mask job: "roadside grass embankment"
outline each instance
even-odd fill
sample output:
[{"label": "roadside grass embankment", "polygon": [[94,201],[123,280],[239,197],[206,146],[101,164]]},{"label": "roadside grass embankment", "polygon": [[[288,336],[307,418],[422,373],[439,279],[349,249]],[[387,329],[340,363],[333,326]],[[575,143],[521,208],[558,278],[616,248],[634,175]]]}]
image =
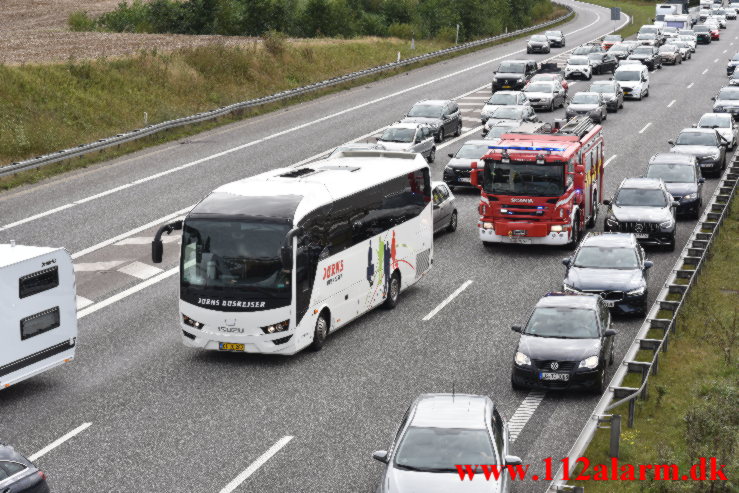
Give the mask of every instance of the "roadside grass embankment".
[{"label": "roadside grass embankment", "polygon": [[[395,60],[399,51],[403,59],[449,47],[454,43],[436,40],[417,40],[413,51],[408,40],[375,38],[350,40],[326,40],[320,43],[289,42],[278,36],[269,36],[262,42],[246,47],[216,45],[183,49],[168,53],[146,52],[120,59],[71,60],[63,64],[41,65],[0,66],[0,163],[8,163],[90,142],[144,126],[144,112],[150,125],[312,83]],[[0,190],[36,182],[54,175],[154,145],[178,139],[219,126],[384,78],[481,49],[475,48],[447,56],[317,91],[285,101],[259,107],[213,121],[179,128],[96,154],[0,178]],[[534,20],[538,23],[563,15],[566,11],[558,6],[547,18]]]},{"label": "roadside grass embankment", "polygon": [[639,28],[643,25],[652,24],[652,20],[655,16],[655,7],[658,2],[641,0],[585,0],[586,2],[608,8],[619,7],[623,13],[625,13],[631,17],[631,22],[614,33],[622,35],[625,38],[638,32]]},{"label": "roadside grass embankment", "polygon": [[[627,428],[628,404],[608,412],[622,416],[619,464],[633,464],[636,468],[637,481],[571,481],[573,485],[583,486],[587,493],[662,493],[673,492],[718,493],[739,491],[739,372],[737,367],[739,343],[739,203],[736,198],[716,240],[708,261],[678,316],[676,332],[671,335],[668,351],[660,355],[658,374],[650,376],[648,384],[649,399],[637,401],[634,428]],[[724,464],[728,481],[638,480],[638,464],[676,464],[681,477],[689,472],[692,465],[698,463],[701,457],[716,457],[718,464]],[[593,464],[609,464],[609,430],[602,429],[597,431],[585,454],[591,464],[590,469],[583,472],[579,465],[576,474],[594,475]],[[640,387],[641,375],[629,374],[622,384],[627,387]],[[641,351],[637,354],[637,361],[651,361],[653,353]],[[654,478],[654,470],[647,472],[647,477]]]}]

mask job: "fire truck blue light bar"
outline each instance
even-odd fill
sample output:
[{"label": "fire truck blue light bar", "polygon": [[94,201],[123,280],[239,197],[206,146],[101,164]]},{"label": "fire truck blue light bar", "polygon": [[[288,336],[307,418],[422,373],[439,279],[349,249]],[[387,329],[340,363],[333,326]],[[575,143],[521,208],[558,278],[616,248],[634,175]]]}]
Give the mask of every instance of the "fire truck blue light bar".
[{"label": "fire truck blue light bar", "polygon": [[489,149],[513,150],[536,151],[563,151],[567,148],[551,147],[523,147],[501,146],[488,146]]}]

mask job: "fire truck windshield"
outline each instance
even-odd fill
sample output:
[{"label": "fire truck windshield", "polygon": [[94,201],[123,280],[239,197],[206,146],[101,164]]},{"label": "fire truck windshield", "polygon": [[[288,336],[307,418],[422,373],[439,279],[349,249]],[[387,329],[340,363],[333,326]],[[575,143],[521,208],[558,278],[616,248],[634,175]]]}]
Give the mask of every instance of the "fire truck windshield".
[{"label": "fire truck windshield", "polygon": [[564,164],[540,164],[518,161],[507,163],[493,161],[486,164],[484,172],[484,188],[485,192],[493,194],[523,196],[560,196],[565,192],[564,179]]}]

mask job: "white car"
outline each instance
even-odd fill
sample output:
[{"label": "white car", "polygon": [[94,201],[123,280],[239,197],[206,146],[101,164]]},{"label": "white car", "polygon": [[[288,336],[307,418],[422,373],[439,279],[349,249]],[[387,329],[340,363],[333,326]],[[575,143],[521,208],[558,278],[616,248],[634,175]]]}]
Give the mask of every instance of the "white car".
[{"label": "white car", "polygon": [[522,91],[497,91],[485,104],[481,112],[481,118],[482,124],[485,124],[495,110],[504,106],[516,106],[529,105],[527,97]]},{"label": "white car", "polygon": [[434,163],[436,154],[436,146],[432,127],[428,125],[415,123],[402,123],[398,122],[387,127],[377,141],[385,150],[420,153],[429,163]]},{"label": "white car", "polygon": [[566,78],[581,77],[590,80],[593,74],[591,62],[587,56],[577,55],[579,56],[571,56],[567,61],[564,73]]},{"label": "white car", "polygon": [[714,128],[729,144],[727,149],[732,150],[736,147],[737,141],[737,128],[730,114],[726,113],[705,113],[700,119],[697,128]]},{"label": "white car", "polygon": [[692,35],[688,35],[682,34],[677,37],[679,41],[687,43],[690,47],[692,53],[695,53],[697,44],[697,38],[694,34]]}]

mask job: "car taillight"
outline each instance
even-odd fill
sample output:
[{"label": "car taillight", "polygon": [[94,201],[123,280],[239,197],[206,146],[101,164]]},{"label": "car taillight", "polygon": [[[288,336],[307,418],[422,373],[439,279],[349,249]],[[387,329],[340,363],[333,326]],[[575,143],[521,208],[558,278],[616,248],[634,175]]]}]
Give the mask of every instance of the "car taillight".
[{"label": "car taillight", "polygon": [[42,471],[37,471],[38,476],[42,479],[40,480],[46,481],[47,477],[45,473]]}]

